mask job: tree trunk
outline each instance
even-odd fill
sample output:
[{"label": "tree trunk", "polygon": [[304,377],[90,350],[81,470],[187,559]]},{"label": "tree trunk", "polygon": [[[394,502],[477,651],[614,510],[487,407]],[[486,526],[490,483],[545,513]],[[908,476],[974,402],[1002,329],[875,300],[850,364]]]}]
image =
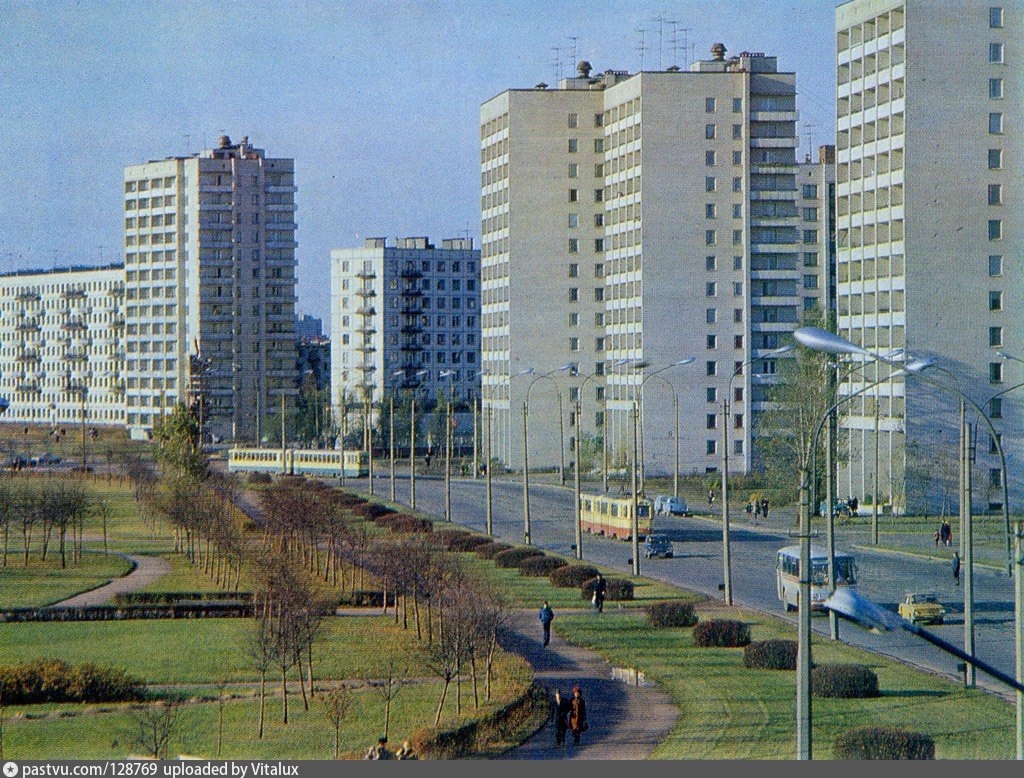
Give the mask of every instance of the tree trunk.
[{"label": "tree trunk", "polygon": [[461,699],[461,658],[456,663],[456,715],[460,717],[462,712],[461,707],[462,700]]},{"label": "tree trunk", "polygon": [[306,690],[303,672],[302,654],[300,650],[297,654],[297,671],[300,684],[300,688],[304,709],[304,710],[308,712],[309,706]]},{"label": "tree trunk", "polygon": [[311,639],[307,645],[307,677],[310,697],[316,698],[315,697],[313,675],[313,641]]},{"label": "tree trunk", "polygon": [[389,682],[388,694],[385,706],[385,716],[384,737],[388,739],[389,735],[390,717],[392,698],[392,690],[391,688],[392,680],[389,676],[388,684]]},{"label": "tree trunk", "polygon": [[281,669],[282,693],[283,697],[282,702],[282,723],[287,726],[288,723],[288,703],[287,680],[287,669],[286,665],[282,664]]},{"label": "tree trunk", "polygon": [[434,725],[435,727],[439,725],[441,718],[443,706],[445,702],[448,689],[450,683],[450,679],[445,679],[440,700],[436,713]]},{"label": "tree trunk", "polygon": [[59,532],[59,541],[61,561],[61,568],[66,570],[66,551],[65,547],[66,529],[65,525],[61,525]]},{"label": "tree trunk", "polygon": [[422,637],[418,597],[418,592],[416,588],[413,589],[413,605],[414,619],[416,630],[416,639],[421,641]]},{"label": "tree trunk", "polygon": [[478,680],[475,653],[470,653],[471,674],[473,695],[474,709],[479,709]]},{"label": "tree trunk", "polygon": [[265,701],[266,669],[261,669],[260,681],[259,704],[258,731],[258,739],[262,739],[263,735],[264,727]]}]

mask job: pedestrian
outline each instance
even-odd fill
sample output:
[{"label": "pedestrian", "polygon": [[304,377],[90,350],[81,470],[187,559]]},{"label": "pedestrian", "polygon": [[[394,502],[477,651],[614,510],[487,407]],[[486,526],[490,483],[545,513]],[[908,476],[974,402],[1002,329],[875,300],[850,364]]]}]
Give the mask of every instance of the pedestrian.
[{"label": "pedestrian", "polygon": [[952,569],[955,585],[959,586],[960,584],[961,560],[958,552],[954,550],[952,561]]},{"label": "pedestrian", "polygon": [[748,516],[748,518],[750,517],[753,511],[753,506],[752,504],[749,500],[745,507],[745,511]]},{"label": "pedestrian", "polygon": [[942,538],[942,531],[941,526],[938,531],[935,532],[934,541],[937,548]]},{"label": "pedestrian", "polygon": [[950,523],[948,520],[943,520],[941,529],[942,535],[942,540],[945,546],[950,546],[952,539],[952,531]]},{"label": "pedestrian", "polygon": [[599,613],[603,613],[603,606],[606,594],[607,586],[606,580],[599,572],[596,577],[594,586],[593,603]]},{"label": "pedestrian", "polygon": [[376,745],[370,748],[364,758],[364,760],[389,760],[393,757],[392,753],[388,750],[387,745],[388,741],[386,737],[380,737]]},{"label": "pedestrian", "polygon": [[770,506],[768,498],[764,498],[762,506],[762,514],[763,518],[767,521],[769,516],[769,508]]},{"label": "pedestrian", "polygon": [[573,698],[570,704],[570,709],[568,722],[574,738],[574,744],[579,746],[581,735],[590,728],[587,722],[586,707],[580,687],[576,686],[573,691]]},{"label": "pedestrian", "polygon": [[538,615],[539,620],[542,626],[543,634],[543,646],[548,646],[550,642],[551,624],[554,618],[554,613],[548,602],[544,601]]},{"label": "pedestrian", "polygon": [[858,509],[859,503],[857,498],[851,496],[848,500],[848,504],[850,509],[851,516],[854,517],[858,516]]},{"label": "pedestrian", "polygon": [[569,725],[568,721],[571,710],[571,701],[563,697],[560,690],[556,690],[551,709],[551,716],[554,720],[555,729],[556,745],[560,746],[564,745],[567,731]]},{"label": "pedestrian", "polygon": [[755,519],[759,519],[761,516],[761,502],[760,498],[754,497],[752,498],[753,506],[753,510]]}]

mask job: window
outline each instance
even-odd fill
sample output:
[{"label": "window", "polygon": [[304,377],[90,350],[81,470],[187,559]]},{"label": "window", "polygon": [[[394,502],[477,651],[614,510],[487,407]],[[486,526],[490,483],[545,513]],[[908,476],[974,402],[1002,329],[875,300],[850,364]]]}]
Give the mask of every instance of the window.
[{"label": "window", "polygon": [[717,348],[717,335],[706,335],[706,348],[709,350],[713,350]]},{"label": "window", "polygon": [[579,322],[579,313],[569,313],[569,326],[578,326]]},{"label": "window", "polygon": [[717,215],[716,208],[716,204],[706,204],[705,214],[707,219],[714,219]]},{"label": "window", "polygon": [[705,162],[707,166],[714,166],[716,163],[716,152],[712,150],[708,150],[705,154]]},{"label": "window", "polygon": [[717,264],[716,257],[712,256],[707,256],[705,259],[705,269],[708,271],[715,271],[717,268]]},{"label": "window", "polygon": [[568,140],[568,149],[569,153],[574,153],[578,152],[578,139],[573,138]]},{"label": "window", "polygon": [[715,308],[707,308],[706,311],[706,323],[712,324],[716,322],[717,318],[717,312]]},{"label": "window", "polygon": [[743,343],[744,335],[734,335],[734,349],[740,350],[743,349]]},{"label": "window", "polygon": [[733,297],[741,297],[743,294],[743,282],[733,282]]},{"label": "window", "polygon": [[578,302],[579,296],[579,292],[578,288],[570,288],[568,296],[569,302]]},{"label": "window", "polygon": [[732,165],[742,165],[742,151],[732,151]]},{"label": "window", "polygon": [[595,213],[594,216],[594,227],[604,227],[604,213]]},{"label": "window", "polygon": [[568,241],[568,253],[579,253],[579,240],[576,238],[569,238]]},{"label": "window", "polygon": [[989,407],[989,414],[992,419],[997,419],[1002,418],[1002,397],[997,397],[990,400]]},{"label": "window", "polygon": [[716,110],[716,98],[705,98],[705,109],[706,113],[714,113]]},{"label": "window", "polygon": [[602,202],[604,199],[604,192],[603,188],[598,188],[594,190],[594,202]]},{"label": "window", "polygon": [[712,360],[706,361],[706,375],[711,376],[717,375],[717,362]]},{"label": "window", "polygon": [[604,142],[602,138],[595,138],[594,141],[594,153],[603,153],[604,149]]},{"label": "window", "polygon": [[569,350],[574,352],[579,351],[579,338],[574,337],[569,339]]},{"label": "window", "polygon": [[1003,78],[989,78],[989,99],[1003,99]]},{"label": "window", "polygon": [[989,347],[1001,347],[1003,344],[1003,328],[998,326],[989,328]]},{"label": "window", "polygon": [[734,440],[734,454],[739,455],[743,455],[743,446],[744,442],[741,438],[737,440]]},{"label": "window", "polygon": [[1002,238],[1002,220],[996,219],[988,221],[988,236],[989,240],[998,240]]},{"label": "window", "polygon": [[1002,43],[990,43],[989,48],[989,63],[994,64],[1002,64],[1004,61],[1004,49]]},{"label": "window", "polygon": [[716,454],[717,449],[716,440],[714,439],[708,439],[706,442],[706,452],[708,455],[712,455]]},{"label": "window", "polygon": [[1004,27],[1003,16],[1003,7],[991,7],[989,10],[989,16],[990,28],[996,29]]},{"label": "window", "polygon": [[717,284],[714,282],[706,282],[706,297],[713,297],[717,296]]},{"label": "window", "polygon": [[1001,276],[1003,273],[1003,257],[1000,255],[990,255],[988,259],[988,268],[989,276]]},{"label": "window", "polygon": [[578,202],[578,189],[570,189],[568,195],[568,199],[570,203]]},{"label": "window", "polygon": [[743,241],[743,230],[733,230],[732,235],[732,245],[737,246],[742,245]]},{"label": "window", "polygon": [[578,228],[578,214],[570,213],[572,214],[568,214],[568,228]]},{"label": "window", "polygon": [[705,139],[714,139],[716,136],[716,125],[712,124],[707,124],[705,130]]},{"label": "window", "polygon": [[[1002,483],[1001,478],[1001,468],[990,468],[989,473],[989,483],[992,488],[1000,488]],[[992,453],[997,453],[993,444],[992,449],[993,449]]]},{"label": "window", "polygon": [[991,384],[1003,383],[1003,364],[1000,362],[993,362],[989,364],[989,378]]},{"label": "window", "polygon": [[732,183],[732,192],[742,192],[742,177],[734,177]]},{"label": "window", "polygon": [[706,428],[712,430],[717,428],[717,414],[711,413],[706,414]]},{"label": "window", "polygon": [[568,113],[568,119],[567,124],[568,128],[578,128],[578,113]]},{"label": "window", "polygon": [[706,387],[706,401],[710,403],[717,402],[717,389],[714,387]]},{"label": "window", "polygon": [[817,191],[817,185],[813,184],[804,184],[802,187],[802,195],[803,199],[813,199],[818,196]]},{"label": "window", "polygon": [[594,263],[594,278],[604,278],[604,267],[603,263]]},{"label": "window", "polygon": [[743,319],[743,308],[735,308],[734,311],[734,323],[742,323]]},{"label": "window", "polygon": [[596,238],[594,241],[594,249],[596,253],[600,253],[605,250],[604,239],[602,238]]},{"label": "window", "polygon": [[1001,149],[988,149],[988,169],[1002,169],[1003,165],[1002,161],[1003,157]]},{"label": "window", "polygon": [[818,289],[818,276],[814,275],[803,275],[803,288],[806,290],[814,290]]},{"label": "window", "polygon": [[598,287],[594,289],[594,300],[599,302],[604,301],[604,287]]},{"label": "window", "polygon": [[568,271],[568,275],[570,278],[574,278],[578,277],[578,264],[573,263],[569,265]]},{"label": "window", "polygon": [[741,271],[743,267],[743,260],[742,256],[733,256],[733,271]]},{"label": "window", "polygon": [[817,221],[818,217],[818,209],[815,207],[808,207],[803,209],[803,221]]},{"label": "window", "polygon": [[603,113],[594,113],[594,127],[602,127],[604,124],[604,117]]},{"label": "window", "polygon": [[732,124],[732,139],[742,139],[743,136],[742,131],[743,127],[742,124]]},{"label": "window", "polygon": [[988,205],[1002,205],[1002,185],[998,184],[990,184],[988,187]]},{"label": "window", "polygon": [[707,192],[712,192],[716,191],[717,185],[716,178],[713,176],[709,176],[705,178],[705,188]]},{"label": "window", "polygon": [[734,203],[732,207],[732,217],[736,219],[742,218],[742,203]]},{"label": "window", "polygon": [[803,243],[816,244],[818,241],[818,230],[803,230]]},{"label": "window", "polygon": [[989,291],[989,311],[999,311],[1003,310],[1003,293],[1000,291]]},{"label": "window", "polygon": [[734,414],[734,429],[743,429],[743,420],[744,416],[740,413],[741,414]]},{"label": "window", "polygon": [[716,230],[706,230],[706,245],[715,245],[717,240],[716,237]]},{"label": "window", "polygon": [[732,103],[732,113],[742,113],[742,98],[733,98]]},{"label": "window", "polygon": [[603,163],[596,163],[594,166],[594,177],[597,178],[601,177],[604,173],[604,168]]},{"label": "window", "polygon": [[1003,134],[1003,114],[998,112],[989,113],[989,134]]},{"label": "window", "polygon": [[578,163],[570,163],[568,166],[568,178],[578,178]]}]

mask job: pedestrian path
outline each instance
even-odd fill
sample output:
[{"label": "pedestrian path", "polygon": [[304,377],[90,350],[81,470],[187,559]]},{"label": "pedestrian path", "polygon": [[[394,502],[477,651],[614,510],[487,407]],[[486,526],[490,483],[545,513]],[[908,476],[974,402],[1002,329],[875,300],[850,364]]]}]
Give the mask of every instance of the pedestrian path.
[{"label": "pedestrian path", "polygon": [[553,632],[550,646],[543,648],[541,630],[536,611],[515,613],[509,628],[501,636],[501,646],[524,657],[533,667],[537,684],[547,689],[552,698],[556,689],[571,696],[573,686],[580,686],[586,703],[589,728],[583,735],[581,745],[575,746],[570,732],[565,746],[556,746],[553,724],[549,722],[527,742],[505,754],[502,758],[543,760],[570,759],[590,760],[605,759],[646,759],[665,737],[677,720],[679,712],[667,695],[654,687],[639,687],[612,680],[612,666],[594,651],[568,643]]},{"label": "pedestrian path", "polygon": [[48,607],[55,608],[67,608],[100,605],[112,600],[115,595],[140,591],[169,573],[172,569],[169,561],[162,557],[137,555],[112,552],[132,562],[133,568],[129,573],[104,585],[56,603]]}]

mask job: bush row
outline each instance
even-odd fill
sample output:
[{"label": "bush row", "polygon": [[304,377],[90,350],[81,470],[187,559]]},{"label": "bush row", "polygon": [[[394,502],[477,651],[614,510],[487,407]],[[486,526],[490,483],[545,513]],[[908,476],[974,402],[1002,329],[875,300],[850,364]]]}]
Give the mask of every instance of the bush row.
[{"label": "bush row", "polygon": [[429,520],[407,514],[394,513],[379,516],[374,519],[374,523],[381,527],[386,528],[396,533],[432,533],[434,524]]},{"label": "bush row", "polygon": [[[634,598],[634,584],[630,581],[626,579],[614,578],[605,578],[606,588],[605,599],[611,601],[632,601]],[[597,585],[596,577],[588,581],[581,586],[581,597],[585,600],[591,600]]]},{"label": "bush row", "polygon": [[589,565],[571,564],[553,570],[548,579],[553,586],[561,588],[578,588],[598,575],[598,569]]},{"label": "bush row", "polygon": [[563,559],[549,556],[535,556],[526,558],[518,565],[520,574],[524,576],[539,577],[548,577],[556,570],[568,565]]},{"label": "bush row", "polygon": [[110,702],[142,700],[146,686],[142,680],[129,675],[119,668],[102,667],[89,663],[73,666],[62,661],[48,660],[37,660],[16,665],[0,666],[0,690],[5,704],[27,704],[61,702]]},{"label": "bush row", "polygon": [[774,639],[754,642],[746,646],[744,652],[744,665],[749,668],[775,670],[796,670],[798,644],[792,640]]},{"label": "bush row", "polygon": [[116,594],[113,601],[117,605],[149,605],[153,604],[166,605],[185,603],[223,602],[234,602],[251,603],[254,595],[250,592],[233,592],[215,591],[213,592],[129,592]]},{"label": "bush row", "polygon": [[827,663],[816,666],[812,669],[812,694],[819,697],[830,698],[869,698],[879,696],[878,677],[869,667],[853,664]]},{"label": "bush row", "polygon": [[496,566],[500,568],[513,568],[518,567],[521,562],[530,557],[539,557],[543,556],[543,552],[534,548],[526,547],[513,547],[513,548],[503,551],[493,557]]},{"label": "bush row", "polygon": [[474,551],[481,559],[492,559],[498,554],[512,548],[511,544],[495,541],[490,541],[476,547]]},{"label": "bush row", "polygon": [[647,619],[650,626],[658,628],[671,627],[691,627],[697,624],[698,618],[691,603],[680,601],[670,601],[650,605],[646,609]]},{"label": "bush row", "polygon": [[834,744],[834,758],[840,760],[931,760],[935,758],[935,741],[928,735],[886,727],[875,727],[867,726],[851,730],[838,736]]},{"label": "bush row", "polygon": [[693,639],[696,647],[742,647],[748,645],[751,641],[751,635],[749,625],[738,620],[722,619],[715,619],[698,623],[693,630]]}]

